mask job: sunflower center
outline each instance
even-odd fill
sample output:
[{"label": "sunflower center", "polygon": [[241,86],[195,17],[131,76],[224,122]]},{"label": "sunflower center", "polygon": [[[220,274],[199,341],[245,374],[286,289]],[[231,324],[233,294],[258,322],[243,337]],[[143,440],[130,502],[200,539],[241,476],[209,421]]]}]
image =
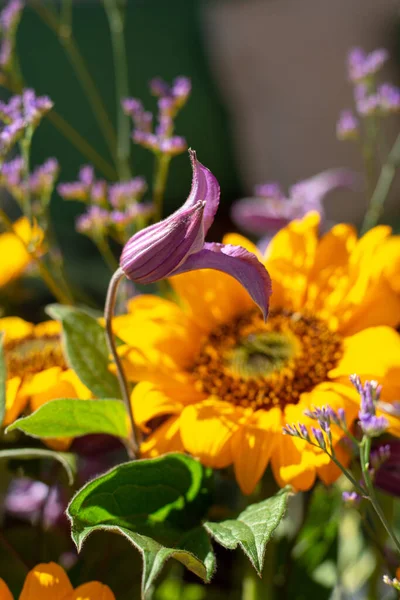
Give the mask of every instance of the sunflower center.
[{"label": "sunflower center", "polygon": [[5,343],[5,358],[8,378],[16,376],[22,377],[35,374],[49,368],[57,366],[66,369],[67,367],[62,350],[60,338],[58,335],[52,335],[36,337],[32,335],[24,338],[10,341]]},{"label": "sunflower center", "polygon": [[272,311],[265,324],[258,311],[250,311],[228,324],[221,325],[210,334],[204,343],[193,367],[197,390],[215,396],[234,404],[255,409],[297,403],[301,393],[309,391],[319,383],[327,380],[328,372],[335,366],[342,355],[342,341],[340,335],[330,330],[327,324],[322,320],[312,316],[283,310]]}]

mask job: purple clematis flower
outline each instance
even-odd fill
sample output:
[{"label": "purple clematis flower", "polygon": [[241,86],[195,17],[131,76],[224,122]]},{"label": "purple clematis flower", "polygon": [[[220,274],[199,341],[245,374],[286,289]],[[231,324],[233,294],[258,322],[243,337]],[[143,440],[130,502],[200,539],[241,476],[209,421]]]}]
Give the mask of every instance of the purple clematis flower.
[{"label": "purple clematis flower", "polygon": [[255,186],[255,197],[241,199],[233,204],[231,212],[232,219],[238,227],[252,234],[265,237],[261,243],[262,247],[282,228],[288,224],[291,220],[301,218],[309,211],[317,211],[324,220],[324,214],[323,200],[328,193],[339,188],[355,188],[356,175],[348,169],[331,169],[293,185],[289,190],[288,198],[286,197],[277,183],[271,183]]},{"label": "purple clematis flower", "polygon": [[189,196],[183,206],[167,218],[135,234],[126,244],[121,255],[120,264],[122,270],[128,278],[135,282],[145,284],[156,282],[167,277],[198,269],[215,269],[226,273],[237,279],[247,290],[266,318],[271,290],[270,278],[265,268],[252,253],[238,246],[204,242],[205,237],[213,221],[219,204],[220,190],[217,180],[207,168],[198,162],[194,151],[189,151],[193,171],[192,186]]}]

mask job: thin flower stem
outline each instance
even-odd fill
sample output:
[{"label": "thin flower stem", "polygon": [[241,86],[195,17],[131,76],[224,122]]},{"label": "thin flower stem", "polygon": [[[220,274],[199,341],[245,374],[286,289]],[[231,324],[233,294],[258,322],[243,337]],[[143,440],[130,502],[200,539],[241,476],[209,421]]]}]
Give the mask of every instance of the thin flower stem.
[{"label": "thin flower stem", "polygon": [[399,552],[400,552],[400,542],[396,537],[387,521],[383,511],[380,506],[374,488],[369,471],[369,460],[371,448],[371,438],[366,435],[361,443],[361,466],[365,484],[368,494],[368,498],[372,505],[383,526]]},{"label": "thin flower stem", "polygon": [[95,238],[95,242],[105,262],[112,272],[117,271],[119,264],[111,250],[110,246],[106,237],[102,235]]},{"label": "thin flower stem", "polygon": [[25,188],[23,194],[24,198],[23,203],[23,208],[25,216],[27,217],[32,226],[33,221],[31,200],[29,180],[30,176],[30,154],[31,144],[33,132],[32,126],[29,126],[26,131],[24,137],[20,143],[21,152],[23,160],[23,167]]},{"label": "thin flower stem", "polygon": [[383,166],[376,185],[370,200],[369,206],[365,215],[362,227],[360,232],[364,233],[376,225],[383,211],[383,207],[393,182],[397,170],[400,165],[400,133],[389,153],[386,163]]},{"label": "thin flower stem", "polygon": [[56,14],[42,2],[35,0],[31,0],[31,3],[38,14],[42,19],[54,32],[58,37],[61,44],[64,48],[90,104],[96,119],[113,157],[115,156],[116,141],[116,137],[114,129],[100,95],[72,34],[71,28],[60,22]]},{"label": "thin flower stem", "polygon": [[109,348],[116,366],[118,380],[121,392],[122,399],[124,402],[129,416],[131,428],[130,437],[128,441],[128,451],[131,458],[135,458],[139,450],[140,436],[134,420],[133,410],[130,400],[130,390],[116,346],[112,327],[112,323],[118,287],[124,275],[123,271],[119,268],[113,275],[110,281],[107,293],[104,312],[106,327],[106,335]]},{"label": "thin flower stem", "polygon": [[367,182],[368,188],[368,194],[372,195],[376,182],[376,168],[375,149],[378,130],[375,117],[370,116],[365,118],[365,133],[364,142],[362,147],[362,151]]},{"label": "thin flower stem", "polygon": [[124,33],[124,16],[122,10],[118,5],[117,0],[103,0],[110,28],[114,62],[116,95],[117,127],[117,166],[120,179],[128,179],[131,175],[129,164],[130,148],[130,135],[129,118],[122,109],[121,100],[129,96],[128,72]]},{"label": "thin flower stem", "polygon": [[163,209],[163,204],[170,162],[172,157],[163,153],[158,153],[156,156],[155,165],[155,169],[153,185],[154,220],[156,222],[162,219]]}]

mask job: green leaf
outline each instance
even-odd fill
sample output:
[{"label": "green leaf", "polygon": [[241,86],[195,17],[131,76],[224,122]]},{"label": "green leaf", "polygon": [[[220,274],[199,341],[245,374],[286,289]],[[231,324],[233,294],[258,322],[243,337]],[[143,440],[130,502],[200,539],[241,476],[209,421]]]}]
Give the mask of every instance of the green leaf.
[{"label": "green leaf", "polygon": [[110,399],[98,400],[64,399],[56,399],[46,403],[30,415],[19,419],[8,426],[5,433],[17,429],[33,437],[44,438],[52,438],[75,437],[93,433],[103,433],[126,439],[128,435],[127,415],[124,404],[119,400]]},{"label": "green leaf", "polygon": [[219,523],[207,522],[203,525],[217,542],[227,549],[236,549],[239,544],[250,560],[260,577],[262,573],[266,546],[274,531],[284,516],[291,489],[285,488],[273,496],[261,502],[249,506],[234,520],[227,520]]},{"label": "green leaf", "polygon": [[57,452],[45,449],[27,448],[18,448],[16,449],[8,449],[0,451],[0,460],[23,460],[47,458],[56,460],[61,463],[67,473],[69,484],[72,485],[74,481],[76,470],[76,458],[74,454],[65,452]]},{"label": "green leaf", "polygon": [[0,426],[3,422],[6,410],[6,381],[7,377],[5,357],[3,348],[4,332],[0,332]]},{"label": "green leaf", "polygon": [[198,526],[209,505],[209,471],[193,458],[177,453],[154,459],[139,460],[120,465],[89,483],[78,492],[66,510],[72,525],[72,537],[79,551],[87,536],[97,529],[107,529],[125,536],[142,554],[144,566],[142,584],[142,592],[144,596],[168,559],[174,557],[205,581],[209,581],[213,572],[215,561],[210,542],[205,530]]},{"label": "green leaf", "polygon": [[46,312],[53,318],[61,321],[63,328],[63,342],[68,363],[74,370],[82,381],[92,392],[96,397],[120,397],[120,390],[116,376],[109,371],[109,352],[104,328],[100,325],[96,319],[82,310],[57,304],[53,304],[46,307]]}]

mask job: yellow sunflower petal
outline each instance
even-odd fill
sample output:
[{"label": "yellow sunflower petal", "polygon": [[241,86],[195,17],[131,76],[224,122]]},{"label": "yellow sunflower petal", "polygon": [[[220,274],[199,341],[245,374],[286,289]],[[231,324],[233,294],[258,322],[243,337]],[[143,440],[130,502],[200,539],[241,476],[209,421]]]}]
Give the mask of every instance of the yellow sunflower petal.
[{"label": "yellow sunflower petal", "polygon": [[374,255],[371,270],[375,273],[384,274],[389,284],[396,293],[400,295],[400,236],[392,236],[380,245]]},{"label": "yellow sunflower petal", "polygon": [[182,443],[180,432],[180,418],[175,416],[170,418],[159,427],[141,444],[140,453],[142,458],[150,458],[162,455],[171,452],[184,452],[184,447]]},{"label": "yellow sunflower petal", "polygon": [[288,436],[282,435],[277,437],[277,443],[271,458],[271,464],[275,479],[280,486],[283,487],[289,484],[299,491],[304,491],[310,489],[314,483],[316,476],[316,471],[314,457],[313,453],[308,450],[305,442],[303,451],[299,451],[295,444],[293,439]]},{"label": "yellow sunflower petal", "polygon": [[238,483],[241,489],[244,494],[251,494],[264,473],[276,443],[277,434],[280,435],[281,423],[281,411],[277,407],[268,411],[260,410],[253,414],[249,420],[237,430],[232,437],[231,443],[235,474]]},{"label": "yellow sunflower petal", "polygon": [[5,317],[0,319],[0,331],[4,332],[6,342],[12,340],[23,338],[33,333],[34,329],[34,325],[18,317]]},{"label": "yellow sunflower petal", "polygon": [[274,236],[267,248],[265,258],[265,264],[270,273],[273,284],[273,292],[271,298],[271,307],[283,306],[297,310],[302,307],[305,299],[310,271],[314,263],[318,241],[317,232],[320,219],[318,213],[310,213],[301,220],[294,220]]},{"label": "yellow sunflower petal", "polygon": [[115,600],[115,596],[111,590],[108,586],[98,582],[91,582],[82,585],[77,588],[73,592],[66,600]]},{"label": "yellow sunflower petal", "polygon": [[[23,242],[28,243],[33,233],[30,227],[28,219],[24,217],[16,222],[13,227],[16,234],[10,232],[4,233],[0,235],[0,287],[5,285],[14,279],[20,276],[24,269],[29,265],[32,260],[31,256],[27,251]],[[20,238],[24,239],[22,242]]]},{"label": "yellow sunflower petal", "polygon": [[227,322],[246,310],[255,306],[247,292],[233,277],[217,271],[208,269],[204,269],[194,272],[189,272],[170,278],[170,282],[180,300],[185,313],[193,319],[204,332],[208,332],[216,325]]},{"label": "yellow sunflower petal", "polygon": [[231,439],[244,417],[244,411],[226,402],[216,399],[211,399],[203,402],[185,407],[180,418],[181,437],[185,449],[194,456],[199,458],[204,465],[216,468],[223,468],[232,463]]},{"label": "yellow sunflower petal", "polygon": [[19,600],[64,600],[68,599],[73,591],[72,586],[64,570],[58,565],[52,562],[47,564],[39,564],[30,571],[26,578]]},{"label": "yellow sunflower petal", "polygon": [[6,381],[6,407],[3,425],[6,426],[16,420],[24,410],[29,398],[20,391],[21,381],[21,377],[14,377]]},{"label": "yellow sunflower petal", "polygon": [[362,331],[344,340],[344,354],[336,367],[330,371],[329,376],[333,379],[342,379],[347,383],[349,375],[356,373],[363,379],[376,379],[383,387],[382,394],[382,399],[395,400],[400,397],[400,366],[399,362],[400,350],[400,334],[388,327],[374,327]]},{"label": "yellow sunflower petal", "polygon": [[66,382],[72,386],[73,392],[71,390],[71,398],[88,399],[92,398],[94,396],[91,392],[81,381],[76,373],[71,369],[67,369],[61,373],[60,377],[61,381]]},{"label": "yellow sunflower petal", "polygon": [[135,387],[131,396],[131,404],[136,424],[146,430],[148,422],[157,417],[179,413],[182,410],[183,406],[193,400],[192,388],[184,386],[181,388],[178,386],[169,389],[169,394],[164,388],[160,388],[149,382],[140,382]]},{"label": "yellow sunflower petal", "polygon": [[60,334],[62,330],[62,324],[58,321],[53,320],[50,320],[40,323],[34,327],[34,334],[36,337],[47,336],[54,336]]},{"label": "yellow sunflower petal", "polygon": [[13,600],[13,597],[7,585],[4,580],[0,578],[0,598],[3,600]]}]

